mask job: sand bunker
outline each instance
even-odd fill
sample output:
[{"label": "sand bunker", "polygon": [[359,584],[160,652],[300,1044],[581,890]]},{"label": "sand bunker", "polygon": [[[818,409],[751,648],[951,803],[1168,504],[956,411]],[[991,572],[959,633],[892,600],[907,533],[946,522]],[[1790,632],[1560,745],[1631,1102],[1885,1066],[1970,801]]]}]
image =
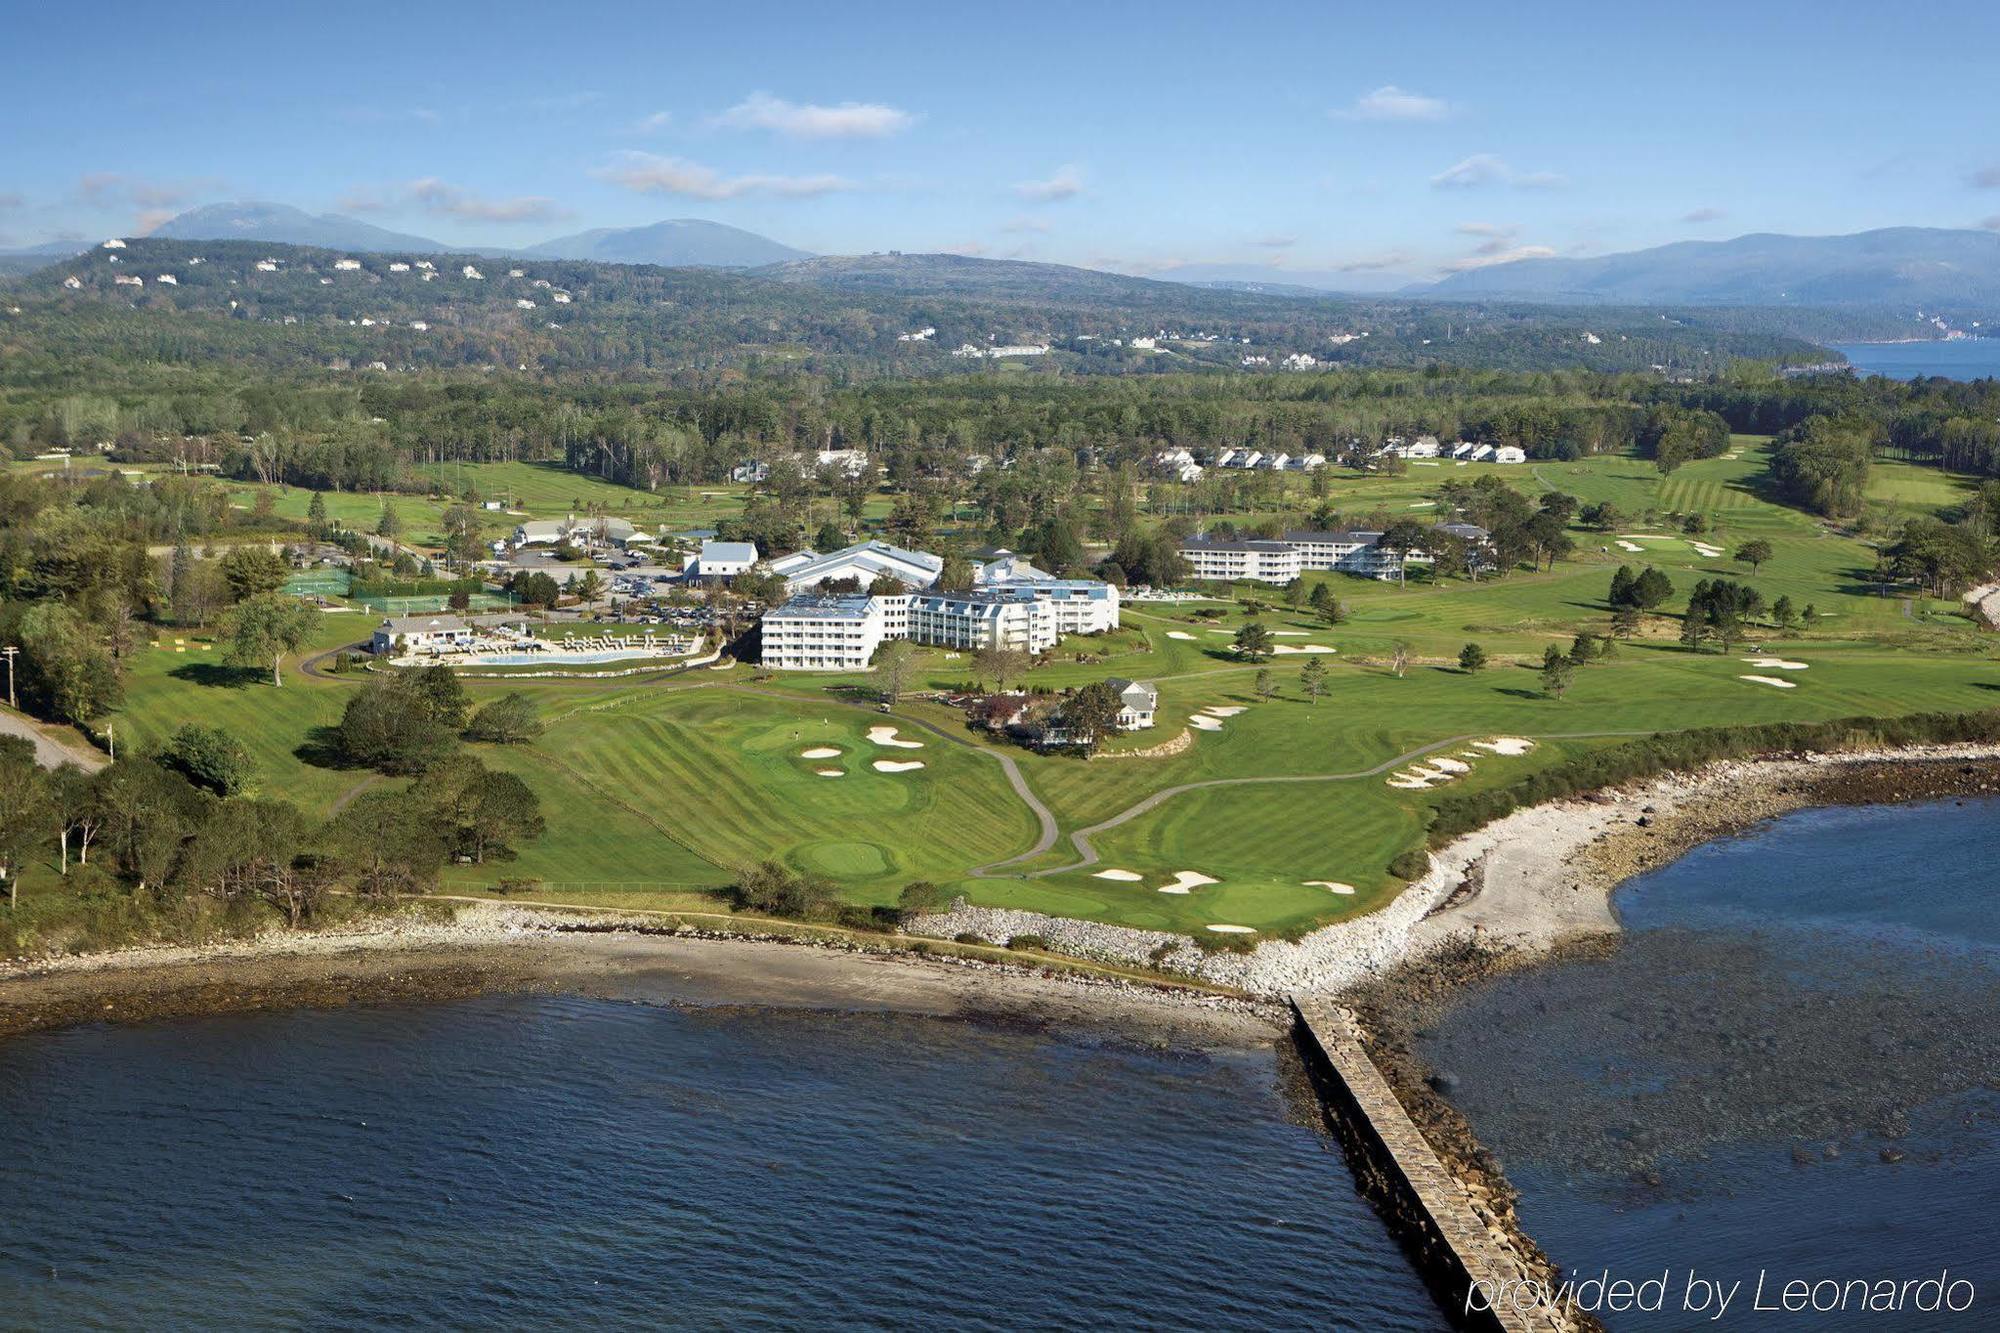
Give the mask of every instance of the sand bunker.
[{"label": "sand bunker", "polygon": [[1167,632],[1166,636],[1170,639],[1185,641],[1195,641],[1198,637],[1193,634],[1176,630]]},{"label": "sand bunker", "polygon": [[1110,868],[1094,873],[1093,878],[1126,882],[1134,882],[1142,880],[1143,876],[1137,872],[1116,868]]},{"label": "sand bunker", "polygon": [[844,770],[823,768],[815,770],[816,775],[827,778],[837,778],[846,776]]},{"label": "sand bunker", "polygon": [[1303,881],[1305,885],[1311,887],[1322,887],[1337,895],[1353,895],[1356,891],[1354,886],[1342,882],[1330,881]]},{"label": "sand bunker", "polygon": [[826,759],[838,757],[842,753],[840,749],[833,747],[817,747],[801,751],[801,757],[807,759]]},{"label": "sand bunker", "polygon": [[1174,894],[1187,894],[1194,888],[1219,882],[1214,878],[1189,870],[1177,871],[1175,878],[1170,884],[1159,886],[1159,892]]},{"label": "sand bunker", "polygon": [[1452,774],[1461,774],[1470,771],[1471,765],[1456,759],[1440,757],[1435,757],[1427,761],[1431,767]]},{"label": "sand bunker", "polygon": [[1199,714],[1195,714],[1189,718],[1189,725],[1200,730],[1218,732],[1223,729],[1222,722],[1218,719]]},{"label": "sand bunker", "polygon": [[1248,934],[1255,933],[1254,928],[1239,925],[1227,924],[1211,924],[1205,928],[1211,932],[1233,934]]},{"label": "sand bunker", "polygon": [[1474,741],[1475,746],[1499,755],[1514,756],[1525,754],[1534,747],[1534,742],[1525,738],[1511,737],[1497,737],[1489,741]]},{"label": "sand bunker", "polygon": [[924,748],[922,743],[898,738],[896,726],[874,726],[868,730],[868,739],[877,745],[901,748]]},{"label": "sand bunker", "polygon": [[1809,664],[1776,657],[1754,657],[1742,659],[1746,663],[1757,667],[1799,671],[1809,669]]},{"label": "sand bunker", "polygon": [[1778,678],[1759,675],[1741,675],[1741,679],[1782,689],[1796,689],[1796,682]]},{"label": "sand bunker", "polygon": [[922,769],[927,765],[922,761],[903,761],[875,760],[872,765],[875,770],[886,773],[898,773]]},{"label": "sand bunker", "polygon": [[1318,654],[1326,654],[1338,652],[1336,648],[1322,645],[1306,644],[1308,645],[1275,645],[1272,650],[1275,655]]},{"label": "sand bunker", "polygon": [[1408,507],[1412,509],[1419,509],[1435,507],[1437,501],[1424,501],[1410,504]]},{"label": "sand bunker", "polygon": [[1388,779],[1386,784],[1392,788],[1408,790],[1419,790],[1428,788],[1431,784],[1427,780],[1403,778],[1399,776]]},{"label": "sand bunker", "polygon": [[1712,559],[1721,557],[1724,553],[1720,548],[1698,542],[1690,542],[1699,555],[1705,558]]},{"label": "sand bunker", "polygon": [[1621,539],[1616,544],[1622,549],[1628,552],[1642,552],[1646,549],[1639,544]]},{"label": "sand bunker", "polygon": [[1309,637],[1310,631],[1289,630],[1272,630],[1273,637]]},{"label": "sand bunker", "polygon": [[1200,711],[1215,717],[1224,718],[1240,714],[1247,710],[1242,706],[1209,706]]},{"label": "sand bunker", "polygon": [[1635,533],[1637,534],[1624,534],[1624,539],[1633,540],[1670,540],[1671,536],[1664,534]]}]

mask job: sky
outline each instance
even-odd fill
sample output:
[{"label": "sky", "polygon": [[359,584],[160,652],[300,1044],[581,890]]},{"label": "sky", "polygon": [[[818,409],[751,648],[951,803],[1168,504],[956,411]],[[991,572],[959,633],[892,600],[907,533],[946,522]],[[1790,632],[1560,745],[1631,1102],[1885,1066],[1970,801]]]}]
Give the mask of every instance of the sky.
[{"label": "sky", "polygon": [[133,4],[10,4],[7,130],[0,138],[0,246],[140,233],[187,206],[266,199],[466,245],[522,245],[583,229],[693,216],[733,224],[814,253],[949,251],[1151,273],[1194,264],[1343,277],[1359,289],[1532,255],[1591,255],[1764,230],[1825,235],[1891,225],[2000,228],[2000,128],[1989,61],[2000,40],[2000,3],[1688,0],[1674,6],[1324,3],[1253,8],[1200,3],[796,4],[563,3]]}]

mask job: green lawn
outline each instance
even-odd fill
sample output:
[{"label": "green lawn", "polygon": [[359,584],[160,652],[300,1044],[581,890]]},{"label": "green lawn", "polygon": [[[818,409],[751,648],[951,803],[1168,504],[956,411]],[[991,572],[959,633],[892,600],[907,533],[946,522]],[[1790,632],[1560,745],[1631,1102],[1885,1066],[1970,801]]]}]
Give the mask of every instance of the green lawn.
[{"label": "green lawn", "polygon": [[[1879,596],[1867,580],[1873,548],[1762,494],[1763,442],[1739,437],[1726,457],[1689,464],[1663,479],[1648,461],[1617,457],[1496,469],[1530,494],[1549,487],[1618,505],[1628,517],[1613,533],[1575,533],[1580,549],[1555,569],[1466,582],[1391,584],[1320,574],[1350,612],[1338,626],[1288,608],[1275,588],[1236,588],[1237,599],[1185,605],[1128,603],[1119,633],[1065,642],[1028,682],[1052,690],[1123,674],[1159,684],[1160,726],[1109,748],[1144,749],[1179,736],[1204,709],[1239,708],[1174,757],[1084,760],[1006,748],[1065,834],[1053,850],[989,879],[971,872],[1031,849],[1038,826],[980,737],[942,705],[906,701],[891,720],[851,702],[866,679],[701,670],[668,680],[469,681],[476,700],[521,687],[542,701],[547,733],[533,746],[480,749],[483,759],[518,773],[541,795],[550,832],[512,862],[452,868],[454,886],[483,889],[504,877],[541,879],[537,897],[683,910],[752,861],[772,859],[831,878],[852,902],[888,903],[909,880],[931,879],[974,901],[1187,932],[1226,923],[1284,935],[1378,906],[1401,887],[1387,865],[1422,840],[1426,808],[1441,793],[1500,783],[1621,735],[1713,725],[1994,708],[2000,701],[1995,645],[1945,604]],[[259,788],[322,810],[365,783],[395,781],[324,766],[313,732],[335,720],[359,677],[320,682],[290,671],[285,687],[222,667],[198,635],[166,633],[129,663],[126,704],[111,718],[122,746],[156,744],[189,719],[227,726],[256,758]],[[1674,581],[1676,610],[1697,578],[1736,577],[1820,615],[1794,634],[1765,629],[1731,655],[1682,651],[1672,616],[1658,617],[1611,661],[1584,666],[1564,699],[1544,696],[1535,667],[1546,647],[1607,626],[1606,588],[1617,565],[1653,563]],[[533,513],[563,513],[579,500],[649,523],[700,524],[741,504],[740,487],[647,496],[524,464],[467,467],[483,495],[506,490]],[[1299,651],[1268,663],[1277,697],[1259,697],[1258,672],[1230,652],[1234,630],[1253,617],[1275,631],[1280,646],[1328,648],[1329,693],[1315,706],[1301,696]],[[1445,468],[1333,483],[1341,505],[1420,506],[1444,477],[1474,471]],[[1954,503],[1959,481],[1902,465],[1879,466],[1874,499],[1909,512]],[[1372,768],[1436,744],[1466,771],[1431,789],[1398,789]],[[1093,839],[1102,861],[1079,870],[1067,835],[1110,819],[1170,786],[1217,783],[1177,794]],[[937,688],[970,684],[969,657],[928,650],[918,656],[918,681]],[[372,616],[326,615],[315,648],[361,638]],[[1494,664],[1470,677],[1452,666],[1465,641],[1481,642]],[[1730,557],[1752,537],[1770,542],[1775,556],[1758,572]],[[1536,740],[1529,754],[1501,756],[1472,743],[1505,735]],[[866,733],[891,721],[921,749],[878,746]],[[1218,880],[1184,895],[1157,891],[1183,870]],[[376,497],[329,497],[337,517],[350,505],[372,526]],[[431,501],[398,496],[413,529],[436,517]],[[1683,535],[1677,517],[1697,511],[1710,525],[1700,538]],[[305,491],[280,496],[281,512],[304,513]],[[1413,659],[1401,678],[1388,665],[1400,645]],[[1806,665],[1795,670],[1743,660],[1764,655]],[[943,726],[958,742],[914,728],[913,718]],[[1107,867],[1138,874],[1137,881],[1099,878]],[[883,773],[876,760],[925,766]],[[1312,880],[1354,886],[1337,895]]]}]

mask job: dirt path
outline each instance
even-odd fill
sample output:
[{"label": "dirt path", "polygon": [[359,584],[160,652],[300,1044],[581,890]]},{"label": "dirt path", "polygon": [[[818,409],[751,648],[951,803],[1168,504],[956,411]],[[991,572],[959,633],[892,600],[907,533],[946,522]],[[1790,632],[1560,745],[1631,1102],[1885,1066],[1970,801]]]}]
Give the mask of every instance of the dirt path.
[{"label": "dirt path", "polygon": [[74,764],[86,772],[97,772],[109,763],[109,757],[79,740],[64,736],[59,729],[47,726],[13,710],[0,706],[0,734],[19,736],[33,743],[37,763],[46,768],[56,768],[65,763]]}]

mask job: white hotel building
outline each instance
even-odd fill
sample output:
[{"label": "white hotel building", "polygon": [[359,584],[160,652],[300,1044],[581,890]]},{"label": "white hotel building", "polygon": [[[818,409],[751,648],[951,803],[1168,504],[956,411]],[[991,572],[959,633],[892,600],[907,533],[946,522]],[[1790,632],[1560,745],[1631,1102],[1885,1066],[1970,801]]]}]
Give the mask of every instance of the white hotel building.
[{"label": "white hotel building", "polygon": [[[1065,634],[1093,634],[1119,628],[1118,589],[1094,579],[1058,579],[1009,554],[975,569],[973,588],[961,592],[930,589],[942,561],[925,553],[904,551],[881,543],[864,543],[845,552],[776,561],[770,567],[791,579],[795,596],[763,617],[761,665],[778,669],[862,670],[881,643],[897,638],[962,652],[1001,647],[1037,654],[1050,650]],[[906,576],[919,590],[903,594],[822,596],[799,591],[801,579],[860,578],[883,573]]]},{"label": "white hotel building", "polygon": [[1178,552],[1188,564],[1194,578],[1203,581],[1253,581],[1283,585],[1299,576],[1301,569],[1300,553],[1285,542],[1265,540],[1242,540],[1228,541],[1191,539],[1182,543]]}]

